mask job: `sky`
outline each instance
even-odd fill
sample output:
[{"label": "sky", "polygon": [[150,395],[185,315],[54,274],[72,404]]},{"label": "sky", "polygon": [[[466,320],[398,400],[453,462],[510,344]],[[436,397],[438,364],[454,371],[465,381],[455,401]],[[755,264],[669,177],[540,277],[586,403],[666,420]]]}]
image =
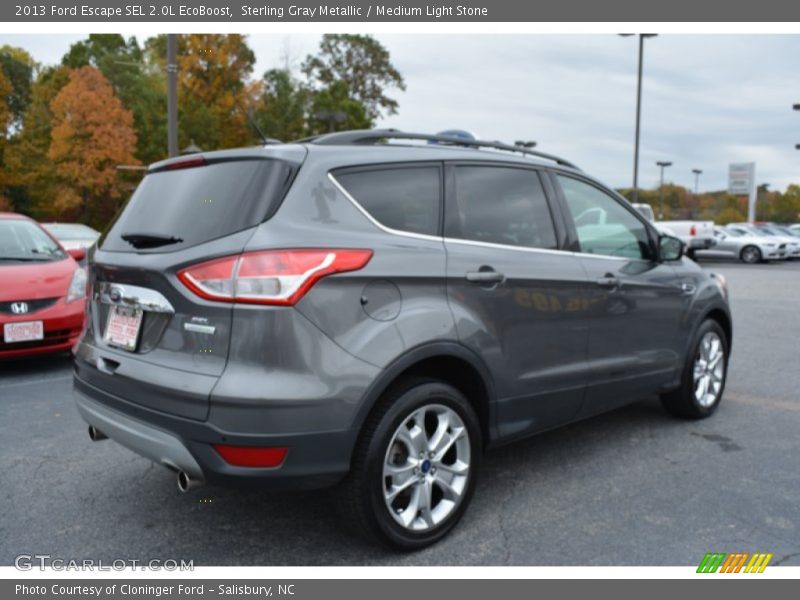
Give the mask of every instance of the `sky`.
[{"label": "sky", "polygon": [[[631,187],[632,177],[636,98],[637,39],[606,34],[572,35],[376,34],[405,80],[407,91],[393,90],[389,95],[399,100],[399,113],[383,119],[376,126],[429,133],[455,128],[469,130],[484,139],[512,142],[520,139],[537,141],[537,149],[564,157],[612,187]],[[702,169],[699,191],[725,189],[729,163],[755,161],[757,181],[778,190],[800,181],[800,113],[791,109],[800,99],[800,35],[667,35],[645,40],[639,187],[656,188],[660,173],[655,161],[671,161],[674,165],[665,170],[665,181],[694,188],[693,168]],[[289,60],[295,67],[319,45],[317,34],[249,35],[247,39],[257,58],[254,77]],[[70,45],[85,35],[0,35],[0,43],[24,47],[40,64],[57,64]]]}]

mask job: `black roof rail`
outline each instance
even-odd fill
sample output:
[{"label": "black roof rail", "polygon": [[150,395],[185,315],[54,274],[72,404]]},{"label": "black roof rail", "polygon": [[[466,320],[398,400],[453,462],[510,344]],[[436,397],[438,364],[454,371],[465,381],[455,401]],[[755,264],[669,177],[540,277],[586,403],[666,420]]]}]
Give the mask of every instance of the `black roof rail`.
[{"label": "black roof rail", "polygon": [[497,142],[449,136],[427,134],[409,133],[394,129],[374,129],[370,130],[353,130],[324,134],[299,140],[295,143],[311,143],[317,145],[369,145],[379,143],[388,139],[426,141],[458,146],[478,148],[489,148],[526,155],[553,161],[560,165],[578,169],[576,165],[560,157],[528,148]]}]

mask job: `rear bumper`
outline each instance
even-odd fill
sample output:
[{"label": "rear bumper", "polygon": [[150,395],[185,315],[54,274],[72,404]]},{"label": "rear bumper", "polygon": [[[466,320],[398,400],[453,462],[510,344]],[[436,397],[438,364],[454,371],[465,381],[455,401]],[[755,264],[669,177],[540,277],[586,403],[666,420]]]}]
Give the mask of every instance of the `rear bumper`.
[{"label": "rear bumper", "polygon": [[[88,384],[76,375],[74,379],[74,395],[77,407],[83,419],[114,441],[143,456],[176,471],[184,471],[194,478],[223,485],[254,484],[276,490],[297,490],[318,489],[334,485],[347,474],[355,435],[352,431],[325,431],[286,435],[280,434],[244,435],[222,430],[207,422],[200,422],[159,412],[124,400]],[[256,468],[232,466],[225,462],[211,446],[216,443],[264,447],[273,446],[288,447],[288,453],[283,464],[276,468]]]}]

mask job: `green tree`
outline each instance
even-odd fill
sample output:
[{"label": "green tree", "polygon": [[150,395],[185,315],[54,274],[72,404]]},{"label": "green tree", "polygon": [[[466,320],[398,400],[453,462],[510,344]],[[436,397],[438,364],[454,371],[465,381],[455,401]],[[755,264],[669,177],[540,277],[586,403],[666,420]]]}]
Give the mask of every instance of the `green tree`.
[{"label": "green tree", "polygon": [[5,156],[5,169],[9,177],[8,192],[15,210],[28,214],[40,219],[52,216],[51,208],[53,203],[55,184],[55,171],[53,163],[47,156],[50,144],[53,115],[49,104],[69,79],[69,69],[65,67],[47,67],[40,71],[31,89],[30,102],[23,119],[21,131],[9,142]]},{"label": "green tree", "polygon": [[[368,128],[372,127],[372,121],[368,115],[365,106],[360,102],[349,97],[346,82],[338,81],[323,89],[315,92],[312,97],[311,109],[308,124],[308,132],[313,135],[324,133],[332,130],[337,131]],[[340,116],[339,121],[332,115]]]},{"label": "green tree", "polygon": [[263,93],[260,106],[256,113],[259,125],[267,136],[276,138],[282,141],[289,141],[301,138],[307,134],[307,121],[311,91],[294,77],[288,69],[271,69],[264,73],[263,80]]},{"label": "green tree", "polygon": [[21,128],[23,116],[30,101],[31,89],[37,65],[33,59],[25,50],[7,45],[0,47],[0,68],[9,87],[4,93],[10,117],[3,123],[4,131],[10,133]]},{"label": "green tree", "polygon": [[386,89],[395,88],[405,91],[405,84],[400,72],[391,64],[389,52],[375,39],[368,35],[348,34],[327,34],[323,36],[317,55],[308,55],[301,68],[315,91],[329,89],[329,95],[338,97],[341,93],[340,85],[345,84],[348,98],[362,104],[370,127],[379,116],[397,114],[398,102],[386,94]]}]

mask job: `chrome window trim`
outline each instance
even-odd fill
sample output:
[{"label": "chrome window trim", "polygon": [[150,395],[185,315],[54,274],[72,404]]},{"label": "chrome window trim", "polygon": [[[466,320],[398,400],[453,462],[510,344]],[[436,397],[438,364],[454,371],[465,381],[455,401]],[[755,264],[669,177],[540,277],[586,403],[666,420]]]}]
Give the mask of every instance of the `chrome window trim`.
[{"label": "chrome window trim", "polygon": [[637,260],[621,257],[591,254],[566,250],[539,248],[501,244],[471,240],[422,234],[393,229],[382,224],[378,221],[338,182],[333,174],[329,172],[328,178],[340,193],[371,223],[381,230],[392,235],[416,239],[497,249],[518,251],[531,253],[554,254],[562,256],[569,255],[579,257],[583,256],[598,259],[609,259],[621,261]]},{"label": "chrome window trim", "polygon": [[399,236],[438,242],[444,241],[442,237],[393,229],[382,224],[373,217],[336,179],[333,174],[329,172],[328,177],[333,184],[337,189],[341,193],[374,225],[383,231],[390,234]]}]

